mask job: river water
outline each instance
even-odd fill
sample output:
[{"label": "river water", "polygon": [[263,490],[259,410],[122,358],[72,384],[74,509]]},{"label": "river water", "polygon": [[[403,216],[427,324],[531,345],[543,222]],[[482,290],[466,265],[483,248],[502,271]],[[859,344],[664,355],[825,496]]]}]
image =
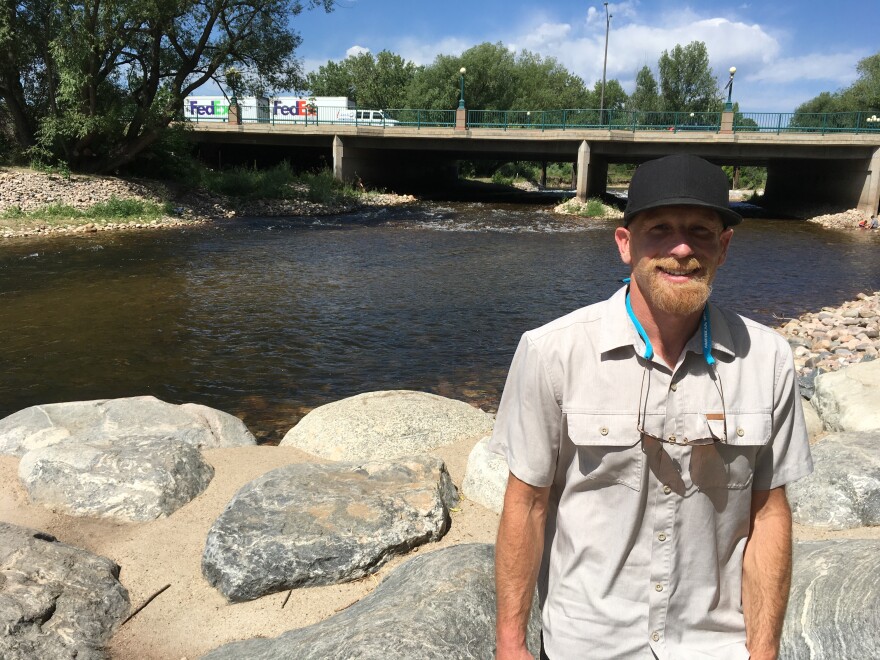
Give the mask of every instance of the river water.
[{"label": "river water", "polygon": [[[366,391],[402,388],[423,390],[458,398],[494,411],[520,333],[613,293],[626,273],[613,245],[613,222],[578,228],[538,207],[456,203],[425,204],[333,219],[247,219],[192,230],[112,233],[4,241],[0,249],[0,417],[33,404],[150,394],[173,403],[198,402],[241,416],[261,442],[277,442],[311,407]],[[749,219],[736,229],[728,261],[721,269],[712,299],[767,324],[852,298],[860,291],[880,290],[880,231],[835,232],[798,222]]]}]

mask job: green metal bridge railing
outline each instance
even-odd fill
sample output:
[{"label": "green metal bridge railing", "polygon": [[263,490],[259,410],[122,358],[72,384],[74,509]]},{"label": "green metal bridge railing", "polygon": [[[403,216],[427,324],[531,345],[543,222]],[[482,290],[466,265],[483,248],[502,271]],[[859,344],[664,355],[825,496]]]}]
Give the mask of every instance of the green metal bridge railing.
[{"label": "green metal bridge railing", "polygon": [[[579,109],[553,110],[468,110],[467,127],[471,129],[530,130],[569,130],[582,129],[628,131],[665,131],[677,133],[689,131],[720,132],[722,112],[667,112]],[[319,107],[311,109],[309,113],[294,116],[274,114],[271,106],[255,106],[241,104],[241,120],[243,124],[296,125],[348,125],[393,128],[398,126],[416,128],[442,127],[451,128],[455,126],[455,110],[409,109],[366,110],[338,107]],[[875,112],[809,113],[738,113],[733,116],[733,132],[788,133],[880,133],[880,119]],[[188,116],[184,119],[196,123],[228,123],[228,108],[224,106],[214,116]]]}]

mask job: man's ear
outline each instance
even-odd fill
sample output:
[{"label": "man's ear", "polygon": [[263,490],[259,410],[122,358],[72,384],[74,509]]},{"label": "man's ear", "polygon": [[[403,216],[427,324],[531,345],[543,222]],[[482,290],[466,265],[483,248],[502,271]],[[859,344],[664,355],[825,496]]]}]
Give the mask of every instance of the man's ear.
[{"label": "man's ear", "polygon": [[628,265],[632,265],[632,258],[630,253],[631,231],[625,227],[618,227],[615,231],[615,239],[619,252],[621,258],[624,264]]},{"label": "man's ear", "polygon": [[721,249],[721,254],[717,265],[720,266],[725,262],[729,245],[733,234],[733,228],[728,227],[723,230],[719,237]]}]

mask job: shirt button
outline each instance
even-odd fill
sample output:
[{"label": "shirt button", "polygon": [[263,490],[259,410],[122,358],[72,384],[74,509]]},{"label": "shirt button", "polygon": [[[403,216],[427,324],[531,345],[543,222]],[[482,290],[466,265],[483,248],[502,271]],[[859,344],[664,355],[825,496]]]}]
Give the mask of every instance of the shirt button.
[{"label": "shirt button", "polygon": [[660,533],[659,535],[658,533],[658,538],[661,542],[666,540],[667,538],[668,537],[664,534],[666,533]]},{"label": "shirt button", "polygon": [[607,436],[609,432],[608,428],[603,426],[603,427],[600,428],[600,434],[603,436]]},{"label": "shirt button", "polygon": [[668,439],[670,443],[676,444],[677,439],[675,435],[671,435]]},{"label": "shirt button", "polygon": [[651,636],[652,640],[656,642],[659,641],[660,637],[660,633],[655,631]]},{"label": "shirt button", "polygon": [[655,585],[655,589],[658,593],[659,592],[663,591],[663,585],[658,583],[658,584]]},{"label": "shirt button", "polygon": [[736,435],[740,437],[744,436],[745,432],[742,428],[737,428],[736,433],[738,434]]},{"label": "shirt button", "polygon": [[677,391],[677,384],[673,382],[673,383],[670,384],[670,388],[673,392]]},{"label": "shirt button", "polygon": [[663,489],[664,494],[668,494],[671,492],[671,488],[667,485],[665,485]]}]

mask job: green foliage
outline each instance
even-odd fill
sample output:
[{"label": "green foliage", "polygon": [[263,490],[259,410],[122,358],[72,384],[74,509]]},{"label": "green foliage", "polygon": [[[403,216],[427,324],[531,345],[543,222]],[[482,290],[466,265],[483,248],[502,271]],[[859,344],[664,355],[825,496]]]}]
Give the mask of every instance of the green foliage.
[{"label": "green foliage", "polygon": [[861,112],[867,114],[880,112],[880,52],[859,61],[856,68],[859,75],[856,81],[846,88],[833,92],[826,91],[799,106],[795,111],[796,116],[792,121],[793,125],[801,127],[820,126],[825,120],[818,116],[809,117],[811,113],[828,113]]},{"label": "green foliage", "polygon": [[336,180],[329,169],[296,174],[288,162],[284,162],[274,167],[262,170],[245,167],[219,171],[201,169],[200,180],[203,187],[213,193],[244,200],[255,199],[295,199],[304,198],[317,203],[336,203],[354,200],[360,195],[355,189]]},{"label": "green foliage", "polygon": [[632,95],[628,98],[627,105],[627,110],[650,112],[660,110],[661,102],[658,90],[658,85],[650,68],[646,64],[637,74],[635,88]]},{"label": "green foliage", "polygon": [[75,219],[95,220],[105,222],[116,220],[155,219],[171,213],[172,209],[169,203],[159,204],[148,201],[136,199],[120,199],[112,196],[107,202],[98,203],[87,209],[81,210],[66,204],[52,204],[27,212],[16,206],[8,208],[1,216],[5,219],[39,218],[48,220]]},{"label": "green foliage", "polygon": [[355,101],[359,107],[380,109],[405,107],[407,90],[418,68],[414,64],[387,50],[383,50],[375,56],[369,52],[350,56],[341,62],[329,61],[307,77],[307,87],[315,96],[345,96]]},{"label": "green foliage", "polygon": [[[38,146],[36,157],[50,163],[63,159],[74,169],[112,171],[131,162],[157,142],[173,119],[180,114],[183,99],[207,82],[240,82],[243,92],[302,87],[302,76],[297,59],[290,57],[301,41],[289,22],[308,6],[332,10],[335,0],[168,0],[94,2],[71,3],[58,0],[24,0],[6,3],[0,15],[0,111],[22,150]],[[237,65],[241,75],[225,79],[232,65]]]},{"label": "green foliage", "polygon": [[433,63],[416,71],[407,92],[407,107],[446,109],[457,107],[460,94],[460,69],[465,66],[465,101],[468,109],[505,110],[516,109],[556,109],[588,106],[593,100],[582,79],[569,72],[553,58],[543,58],[526,50],[516,54],[500,43],[483,43],[467,50],[459,56],[438,55]]},{"label": "green foliage", "polygon": [[608,207],[598,198],[589,198],[586,203],[582,203],[575,198],[561,204],[562,211],[567,214],[583,217],[598,218],[606,217],[608,213]]},{"label": "green foliage", "polygon": [[671,52],[664,50],[658,62],[660,82],[661,109],[665,111],[692,112],[712,112],[721,110],[722,103],[716,79],[710,67],[708,53],[705,43],[695,41],[683,47],[679,44],[674,47]]},{"label": "green foliage", "polygon": [[733,166],[723,166],[722,168],[727,176],[731,188],[747,190],[753,190],[765,187],[767,175],[766,168],[753,166],[740,166],[736,168]]}]

